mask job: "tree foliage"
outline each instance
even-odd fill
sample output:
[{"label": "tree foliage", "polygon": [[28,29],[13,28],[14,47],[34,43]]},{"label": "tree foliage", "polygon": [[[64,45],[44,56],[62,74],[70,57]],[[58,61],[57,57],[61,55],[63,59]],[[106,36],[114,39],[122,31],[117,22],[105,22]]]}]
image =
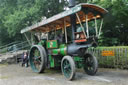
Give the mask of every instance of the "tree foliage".
[{"label": "tree foliage", "polygon": [[[49,17],[62,11],[63,11],[65,5],[64,0],[61,0],[61,2],[58,0],[0,0],[1,4],[0,2],[0,28],[1,34],[0,35],[4,35],[1,33],[4,32],[5,30],[7,34],[5,34],[6,37],[10,39],[15,37],[16,38],[20,38],[18,39],[22,38],[18,36],[22,35],[20,34],[20,30],[35,23],[40,21],[43,17]],[[1,38],[0,42],[2,43],[6,43],[4,41],[10,42],[9,41],[9,40]],[[14,41],[16,40],[14,39],[13,39]],[[4,28],[4,31],[3,30]]]},{"label": "tree foliage", "polygon": [[128,29],[128,19],[127,21],[128,15],[128,7],[127,0],[110,0],[110,2],[107,2],[107,0],[103,0],[105,1],[100,2],[101,5],[107,9],[108,9],[109,12],[108,13],[106,17],[105,16],[105,21],[103,29],[102,42],[103,40],[102,45],[128,45],[128,35],[127,37]]}]

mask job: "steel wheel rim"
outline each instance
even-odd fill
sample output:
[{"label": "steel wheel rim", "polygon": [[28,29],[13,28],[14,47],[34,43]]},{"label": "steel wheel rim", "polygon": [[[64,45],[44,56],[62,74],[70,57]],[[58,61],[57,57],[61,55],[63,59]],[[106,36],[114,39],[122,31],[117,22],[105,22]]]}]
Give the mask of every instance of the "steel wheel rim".
[{"label": "steel wheel rim", "polygon": [[64,59],[62,66],[63,70],[62,68],[64,75],[65,76],[68,78],[69,78],[72,72],[71,69],[72,71],[70,63],[67,59]]},{"label": "steel wheel rim", "polygon": [[40,51],[39,52],[38,48],[34,47],[30,53],[31,54],[30,61],[31,66],[33,71],[35,72],[39,72],[41,68],[41,65],[42,61]]}]

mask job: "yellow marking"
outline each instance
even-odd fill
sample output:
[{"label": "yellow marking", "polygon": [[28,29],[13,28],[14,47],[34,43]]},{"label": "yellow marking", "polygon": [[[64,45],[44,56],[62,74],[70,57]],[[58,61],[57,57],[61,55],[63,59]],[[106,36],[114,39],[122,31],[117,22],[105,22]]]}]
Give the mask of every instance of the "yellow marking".
[{"label": "yellow marking", "polygon": [[115,56],[115,52],[114,51],[110,51],[104,50],[106,51],[102,51],[102,56]]}]

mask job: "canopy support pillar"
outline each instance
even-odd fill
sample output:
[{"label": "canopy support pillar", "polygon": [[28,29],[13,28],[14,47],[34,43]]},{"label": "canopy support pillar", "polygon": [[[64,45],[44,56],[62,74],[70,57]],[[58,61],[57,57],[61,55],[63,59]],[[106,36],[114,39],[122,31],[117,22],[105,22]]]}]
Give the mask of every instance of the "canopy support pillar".
[{"label": "canopy support pillar", "polygon": [[97,21],[95,16],[95,25],[96,37],[98,37],[98,33],[97,26]]},{"label": "canopy support pillar", "polygon": [[103,23],[103,18],[102,18],[100,27],[98,37],[100,36]]},{"label": "canopy support pillar", "polygon": [[47,42],[48,40],[48,36],[49,36],[47,31]]},{"label": "canopy support pillar", "polygon": [[77,18],[79,22],[83,32],[86,38],[86,34],[83,26],[80,20],[80,18],[78,14],[76,13]]},{"label": "canopy support pillar", "polygon": [[34,45],[33,40],[33,34],[31,32],[31,41],[32,45]]},{"label": "canopy support pillar", "polygon": [[27,41],[31,47],[31,44],[26,34],[24,32],[25,38],[26,36]]},{"label": "canopy support pillar", "polygon": [[65,19],[64,20],[64,24],[65,36],[65,41],[67,44],[67,32]]},{"label": "canopy support pillar", "polygon": [[88,15],[86,13],[86,26],[87,38],[89,38],[89,34],[88,27]]}]

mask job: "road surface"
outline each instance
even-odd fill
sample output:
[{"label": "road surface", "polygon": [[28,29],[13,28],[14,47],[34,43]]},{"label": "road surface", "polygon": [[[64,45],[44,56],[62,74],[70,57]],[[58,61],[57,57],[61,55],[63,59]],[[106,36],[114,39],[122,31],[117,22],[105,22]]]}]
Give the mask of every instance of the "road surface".
[{"label": "road surface", "polygon": [[21,66],[17,64],[18,65],[12,64],[14,65],[0,64],[0,85],[128,85],[128,71],[126,70],[109,69],[105,69],[101,68],[99,70],[95,76],[90,76],[83,72],[85,71],[81,70],[77,70],[76,76],[75,80],[71,81],[66,80],[64,76],[62,74],[60,70],[50,69],[45,70],[45,73],[39,74],[33,72],[30,67],[26,68]]}]

